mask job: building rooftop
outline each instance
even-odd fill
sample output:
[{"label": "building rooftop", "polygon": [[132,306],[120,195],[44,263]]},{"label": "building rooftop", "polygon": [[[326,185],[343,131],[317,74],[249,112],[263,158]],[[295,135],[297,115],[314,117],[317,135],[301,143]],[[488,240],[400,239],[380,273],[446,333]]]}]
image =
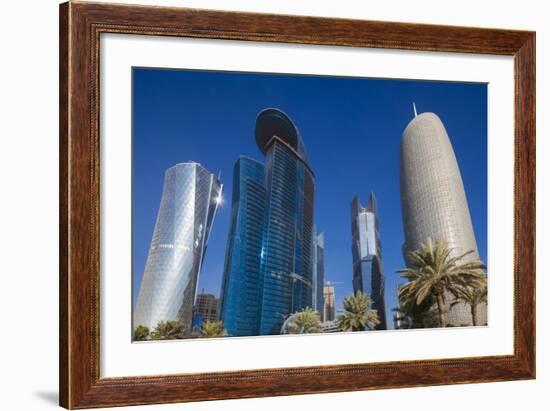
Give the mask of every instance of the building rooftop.
[{"label": "building rooftop", "polygon": [[261,111],[257,116],[255,128],[255,136],[256,142],[261,152],[265,155],[267,152],[273,138],[276,136],[293,149],[298,156],[309,166],[304,145],[297,128],[289,116],[280,109],[272,108],[268,108]]}]

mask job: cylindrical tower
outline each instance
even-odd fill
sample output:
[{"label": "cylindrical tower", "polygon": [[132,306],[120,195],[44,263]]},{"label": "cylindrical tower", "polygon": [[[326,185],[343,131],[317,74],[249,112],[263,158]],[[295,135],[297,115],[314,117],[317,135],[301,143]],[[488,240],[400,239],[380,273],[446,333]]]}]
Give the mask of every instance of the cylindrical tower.
[{"label": "cylindrical tower", "polygon": [[[444,126],[439,117],[433,113],[423,113],[415,116],[405,129],[401,143],[401,196],[403,223],[405,236],[404,253],[417,249],[430,237],[433,241],[442,240],[446,241],[453,251],[453,255],[459,255],[472,250],[474,252],[465,258],[478,259],[478,251],[461,175],[452,146]],[[469,308],[463,304],[457,304],[451,309],[449,305],[452,298],[447,298],[447,322],[452,325],[471,325],[471,317]]]},{"label": "cylindrical tower", "polygon": [[191,327],[192,313],[198,279],[212,223],[222,195],[222,186],[217,177],[197,163],[189,162],[175,165],[166,171],[161,201],[138,298],[134,313],[133,327],[141,325],[153,330],[160,321],[180,321],[188,331]]}]

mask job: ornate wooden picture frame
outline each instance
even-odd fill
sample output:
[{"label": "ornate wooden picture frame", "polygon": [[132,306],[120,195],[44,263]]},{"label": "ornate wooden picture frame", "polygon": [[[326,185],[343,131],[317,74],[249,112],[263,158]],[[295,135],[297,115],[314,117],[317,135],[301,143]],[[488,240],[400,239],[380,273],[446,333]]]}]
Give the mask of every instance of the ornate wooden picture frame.
[{"label": "ornate wooden picture frame", "polygon": [[[535,32],[275,15],[211,11],[191,9],[70,2],[60,5],[60,353],[60,405],[67,408],[83,408],[330,392],[527,379],[535,378]],[[274,42],[444,52],[474,53],[513,56],[515,79],[514,268],[514,355],[451,359],[393,362],[235,371],[141,377],[100,378],[99,361],[100,344],[99,333],[99,258],[100,248],[99,75],[100,37],[101,33],[109,33]]]}]

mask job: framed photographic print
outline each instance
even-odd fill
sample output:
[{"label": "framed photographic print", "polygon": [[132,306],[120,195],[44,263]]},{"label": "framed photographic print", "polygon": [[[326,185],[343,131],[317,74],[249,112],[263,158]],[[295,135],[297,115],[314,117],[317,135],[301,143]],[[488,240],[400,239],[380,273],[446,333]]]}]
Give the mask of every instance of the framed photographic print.
[{"label": "framed photographic print", "polygon": [[60,404],[69,409],[526,379],[535,378],[535,38],[534,32],[198,10],[194,9],[70,2],[60,5]]}]

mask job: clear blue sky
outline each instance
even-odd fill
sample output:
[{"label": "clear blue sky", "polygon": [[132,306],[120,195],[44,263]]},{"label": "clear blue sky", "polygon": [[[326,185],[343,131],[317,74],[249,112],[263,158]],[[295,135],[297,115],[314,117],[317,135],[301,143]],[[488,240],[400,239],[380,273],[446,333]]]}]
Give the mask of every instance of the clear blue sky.
[{"label": "clear blue sky", "polygon": [[372,190],[378,202],[386,291],[388,326],[392,324],[391,309],[397,305],[397,284],[402,282],[394,271],[404,266],[401,248],[404,239],[400,203],[399,180],[399,148],[402,132],[413,116],[412,102],[416,101],[418,112],[433,111],[441,118],[450,137],[461,170],[481,258],[486,262],[487,235],[487,84],[355,78],[133,68],[133,294],[136,301],[160,201],[164,171],[174,164],[191,160],[198,162],[215,174],[221,171],[225,200],[214,223],[198,288],[219,296],[230,215],[233,163],[242,154],[264,161],[254,139],[254,124],[257,113],[268,106],[282,109],[291,117],[300,131],[316,178],[315,201],[315,221],[318,231],[325,231],[325,279],[337,283],[335,289],[338,309],[344,296],[352,291],[352,271],[350,202],[357,192],[364,204]]}]

